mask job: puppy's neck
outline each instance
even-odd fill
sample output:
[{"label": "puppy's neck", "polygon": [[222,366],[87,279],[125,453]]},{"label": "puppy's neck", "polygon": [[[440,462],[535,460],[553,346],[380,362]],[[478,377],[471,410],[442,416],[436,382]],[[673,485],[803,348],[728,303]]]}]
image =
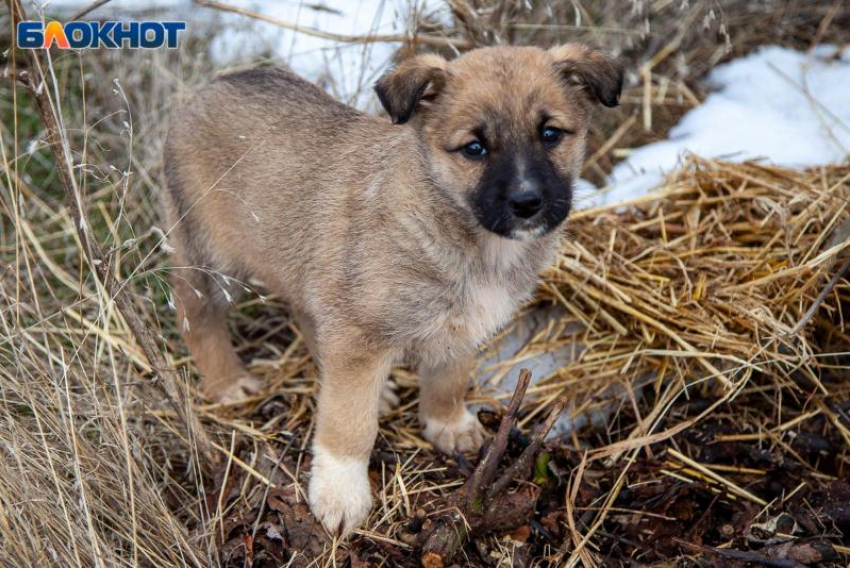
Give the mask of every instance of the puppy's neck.
[{"label": "puppy's neck", "polygon": [[408,234],[419,242],[423,255],[442,259],[440,263],[450,272],[470,274],[494,282],[508,277],[515,272],[526,272],[534,274],[541,269],[542,257],[550,257],[547,253],[558,239],[553,235],[521,239],[506,238],[489,231],[479,224],[472,214],[460,209],[435,187],[430,187],[432,194],[430,199],[415,200],[408,209],[401,213],[400,222]]},{"label": "puppy's neck", "polygon": [[481,262],[483,270],[492,271],[498,274],[510,271],[520,266],[528,260],[535,243],[530,240],[507,239],[484,230],[479,238],[479,244],[481,255]]}]

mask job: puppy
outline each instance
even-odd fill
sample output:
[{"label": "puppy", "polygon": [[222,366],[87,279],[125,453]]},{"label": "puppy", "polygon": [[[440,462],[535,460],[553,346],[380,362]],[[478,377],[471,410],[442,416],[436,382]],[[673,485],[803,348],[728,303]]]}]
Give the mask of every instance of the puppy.
[{"label": "puppy", "polygon": [[451,61],[429,54],[408,59],[378,80],[375,90],[392,121],[367,115],[334,100],[317,87],[284,70],[265,68],[228,74],[213,82],[180,112],[170,131],[165,151],[166,203],[174,249],[173,287],[181,330],[201,377],[201,388],[208,397],[224,401],[240,399],[262,387],[246,371],[233,349],[225,321],[235,279],[256,278],[288,302],[321,371],[309,497],[312,510],[330,532],[347,532],[364,522],[373,504],[367,468],[377,429],[383,389],[394,363],[417,361],[421,387],[419,411],[424,437],[445,453],[474,451],[483,443],[482,427],[463,401],[477,347],[499,329],[534,291],[538,274],[553,260],[571,204],[571,182],[580,172],[592,103],[616,106],[622,85],[622,68],[609,56],[580,45],[570,44],[546,50],[533,47],[490,47],[473,50]]}]

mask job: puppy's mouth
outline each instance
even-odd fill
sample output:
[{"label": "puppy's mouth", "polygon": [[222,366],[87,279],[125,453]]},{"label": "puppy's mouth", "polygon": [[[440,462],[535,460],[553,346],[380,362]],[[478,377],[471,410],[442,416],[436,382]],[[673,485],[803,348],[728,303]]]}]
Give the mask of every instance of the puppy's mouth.
[{"label": "puppy's mouth", "polygon": [[541,237],[551,232],[562,224],[569,214],[570,208],[570,203],[568,199],[564,199],[562,203],[553,203],[532,216],[526,218],[517,216],[511,212],[509,208],[502,208],[502,211],[494,210],[478,213],[476,216],[479,222],[485,229],[502,237],[517,240],[530,240]]},{"label": "puppy's mouth", "polygon": [[544,236],[559,227],[568,216],[571,209],[571,193],[570,186],[559,188],[555,196],[545,192],[539,196],[539,201],[530,198],[526,200],[520,199],[520,205],[510,198],[491,194],[487,196],[479,194],[478,198],[474,200],[473,209],[477,220],[483,228],[504,238],[519,240],[530,240]]}]

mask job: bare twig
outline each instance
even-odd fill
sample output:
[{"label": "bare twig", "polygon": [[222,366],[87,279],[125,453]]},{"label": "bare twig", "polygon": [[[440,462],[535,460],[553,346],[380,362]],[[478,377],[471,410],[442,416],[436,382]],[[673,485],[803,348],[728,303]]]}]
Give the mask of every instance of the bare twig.
[{"label": "bare twig", "polygon": [[703,553],[716,554],[722,557],[756,564],[773,568],[804,568],[804,565],[791,559],[777,558],[771,558],[752,552],[703,546],[683,541],[677,538],[676,541],[687,548]]},{"label": "bare twig", "polygon": [[821,21],[816,32],[815,36],[812,41],[808,50],[808,54],[811,55],[814,50],[819,44],[835,17],[840,11],[842,4],[842,0],[834,0],[834,2]]},{"label": "bare twig", "polygon": [[791,336],[798,334],[815,314],[823,302],[830,294],[840,279],[844,277],[850,267],[850,257],[848,257],[834,274],[802,317],[794,327],[787,334]]},{"label": "bare twig", "polygon": [[472,46],[466,40],[420,34],[372,34],[355,36],[332,33],[301,25],[253,11],[213,0],[193,0],[198,5],[245,16],[276,25],[286,29],[312,36],[342,43],[356,44],[382,42],[395,43],[409,43],[427,45],[435,47],[452,47],[456,49],[468,49]]},{"label": "bare twig", "polygon": [[519,408],[531,379],[531,372],[527,369],[521,369],[517,385],[501,423],[496,438],[490,446],[485,456],[470,478],[467,486],[468,496],[475,507],[482,504],[481,499],[494,477],[501,458],[507,446],[509,433],[516,421]]},{"label": "bare twig", "polygon": [[112,0],[96,0],[85,8],[72,16],[69,21],[79,20],[92,12],[97,9],[111,1]]},{"label": "bare twig", "polygon": [[6,69],[0,70],[0,79],[5,79],[22,86],[26,88],[31,88],[28,74],[25,69],[16,73],[13,69]]},{"label": "bare twig", "polygon": [[513,481],[527,475],[541,449],[546,436],[565,407],[567,398],[561,399],[556,403],[542,426],[520,456],[495,482],[491,484],[508,443],[508,436],[516,421],[522,400],[531,380],[530,370],[522,369],[508,408],[503,417],[496,438],[474,473],[459,491],[448,497],[445,509],[453,512],[432,523],[421,537],[422,565],[431,568],[438,568],[446,565],[471,536],[512,530],[528,523],[534,511],[540,488],[532,484],[523,485],[517,491],[507,492],[508,488]]},{"label": "bare twig", "polygon": [[524,450],[520,456],[500,477],[492,486],[487,495],[488,500],[492,499],[499,494],[503,492],[512,481],[520,477],[532,467],[538,454],[541,449],[546,437],[568,402],[566,397],[562,397],[553,406],[543,425],[538,430],[530,444]]}]

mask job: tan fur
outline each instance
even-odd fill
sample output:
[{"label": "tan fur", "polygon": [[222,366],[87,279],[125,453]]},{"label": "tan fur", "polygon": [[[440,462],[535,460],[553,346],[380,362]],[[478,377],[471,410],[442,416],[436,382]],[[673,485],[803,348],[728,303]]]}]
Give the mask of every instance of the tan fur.
[{"label": "tan fur", "polygon": [[[476,50],[450,62],[432,54],[408,60],[381,79],[376,88],[397,124],[361,113],[330,98],[316,87],[281,69],[262,69],[228,75],[206,87],[182,112],[171,130],[166,147],[167,209],[174,236],[174,290],[186,341],[201,374],[203,392],[213,399],[235,399],[260,387],[243,369],[230,342],[224,322],[229,296],[238,290],[227,278],[256,278],[289,302],[309,340],[322,370],[314,451],[321,456],[310,490],[311,506],[329,530],[350,529],[363,521],[372,500],[362,477],[376,434],[382,388],[393,363],[419,360],[422,379],[420,414],[428,436],[442,451],[475,450],[481,443],[481,428],[463,405],[470,365],[478,346],[508,321],[515,309],[533,293],[537,276],[553,258],[560,235],[557,229],[543,236],[513,241],[489,232],[478,224],[466,197],[485,167],[450,150],[465,143],[474,128],[501,129],[519,136],[537,136],[536,111],[544,109],[554,125],[576,132],[551,151],[552,164],[566,175],[576,176],[582,163],[590,102],[596,96],[593,76],[598,53],[574,46],[547,51],[536,48],[491,48]],[[334,467],[358,477],[356,496],[335,489]],[[575,68],[560,69],[572,57]]]}]

